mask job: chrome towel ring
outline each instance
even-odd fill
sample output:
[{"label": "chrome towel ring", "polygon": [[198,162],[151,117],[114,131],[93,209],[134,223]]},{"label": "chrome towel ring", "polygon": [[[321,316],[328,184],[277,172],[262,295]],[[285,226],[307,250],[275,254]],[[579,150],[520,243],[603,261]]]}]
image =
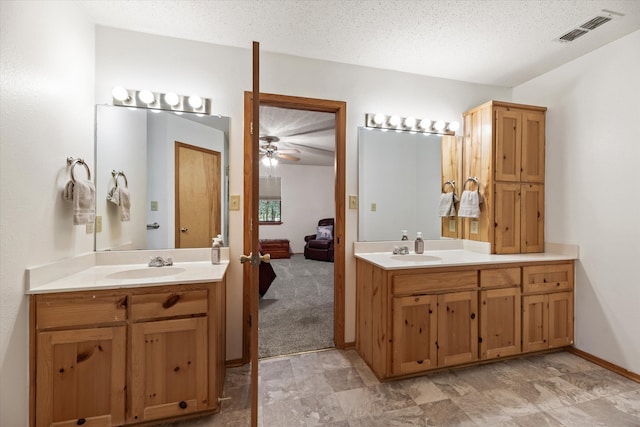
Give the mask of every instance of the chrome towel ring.
[{"label": "chrome towel ring", "polygon": [[470,182],[474,182],[476,185],[477,190],[479,193],[480,186],[479,181],[477,177],[468,177],[463,186],[463,189],[466,189],[467,184]]},{"label": "chrome towel ring", "polygon": [[113,170],[111,172],[113,178],[115,182],[115,186],[118,187],[118,179],[121,175],[124,178],[125,182],[125,188],[128,188],[128,181],[126,176],[124,172],[123,171],[119,171]]},{"label": "chrome towel ring", "polygon": [[455,180],[451,180],[449,181],[445,181],[442,186],[442,193],[445,193],[446,185],[451,186],[452,190],[452,191],[455,195]]},{"label": "chrome towel ring", "polygon": [[91,178],[91,172],[89,167],[86,163],[82,158],[78,158],[68,157],[67,160],[67,165],[71,166],[71,181],[75,183],[76,179],[75,180],[74,169],[77,164],[80,164],[84,166],[86,170],[87,174],[87,178],[90,182]]}]

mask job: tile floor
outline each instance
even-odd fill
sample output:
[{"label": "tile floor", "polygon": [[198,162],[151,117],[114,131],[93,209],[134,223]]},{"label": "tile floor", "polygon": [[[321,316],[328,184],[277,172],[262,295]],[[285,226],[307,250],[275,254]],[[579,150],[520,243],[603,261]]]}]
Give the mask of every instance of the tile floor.
[{"label": "tile floor", "polygon": [[[342,427],[455,426],[617,426],[640,426],[640,384],[618,375],[567,352],[560,352],[528,356],[474,367],[445,371],[411,379],[380,383],[355,351],[330,350],[287,357],[267,359],[260,361],[260,406],[259,425],[263,427],[314,426]],[[224,395],[231,398],[224,401],[220,414],[191,421],[171,424],[171,427],[240,427],[249,425],[249,366],[228,369]]]}]

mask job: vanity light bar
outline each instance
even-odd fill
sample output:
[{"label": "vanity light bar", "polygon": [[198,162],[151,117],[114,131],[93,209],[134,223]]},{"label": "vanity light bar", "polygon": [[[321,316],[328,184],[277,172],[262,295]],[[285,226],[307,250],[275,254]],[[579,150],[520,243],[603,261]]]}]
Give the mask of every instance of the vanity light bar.
[{"label": "vanity light bar", "polygon": [[386,130],[403,131],[419,133],[446,135],[455,135],[455,131],[459,128],[459,123],[454,121],[452,122],[447,122],[439,120],[432,120],[427,118],[419,119],[412,117],[405,117],[366,113],[365,118],[365,126],[368,128],[373,128]]},{"label": "vanity light bar", "polygon": [[172,93],[166,93],[152,92],[148,90],[137,90],[127,89],[120,87],[114,87],[112,91],[113,105],[154,109],[171,111],[196,113],[210,115],[211,113],[211,99],[201,97],[194,95],[189,96]]}]

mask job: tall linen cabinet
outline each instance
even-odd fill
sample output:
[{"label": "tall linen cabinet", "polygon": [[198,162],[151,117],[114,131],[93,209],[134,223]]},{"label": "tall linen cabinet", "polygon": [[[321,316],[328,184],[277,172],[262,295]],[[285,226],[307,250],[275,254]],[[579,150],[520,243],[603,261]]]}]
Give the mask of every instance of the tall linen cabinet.
[{"label": "tall linen cabinet", "polygon": [[480,218],[463,218],[463,238],[491,243],[491,253],[502,254],[544,252],[544,187],[545,165],[545,107],[516,104],[497,101],[490,101],[464,113],[463,177],[466,181],[460,190],[476,190],[476,184],[467,178],[477,178],[482,198]]}]

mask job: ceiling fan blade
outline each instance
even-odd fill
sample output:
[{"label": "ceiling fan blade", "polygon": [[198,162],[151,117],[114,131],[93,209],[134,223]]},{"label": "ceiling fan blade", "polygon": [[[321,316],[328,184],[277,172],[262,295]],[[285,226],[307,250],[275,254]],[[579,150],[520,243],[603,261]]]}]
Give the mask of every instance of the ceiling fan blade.
[{"label": "ceiling fan blade", "polygon": [[282,149],[278,148],[277,152],[283,154],[300,154],[301,152],[300,150],[296,149]]},{"label": "ceiling fan blade", "polygon": [[300,158],[286,154],[281,153],[277,152],[276,155],[281,158],[292,161],[299,161],[300,159]]}]

